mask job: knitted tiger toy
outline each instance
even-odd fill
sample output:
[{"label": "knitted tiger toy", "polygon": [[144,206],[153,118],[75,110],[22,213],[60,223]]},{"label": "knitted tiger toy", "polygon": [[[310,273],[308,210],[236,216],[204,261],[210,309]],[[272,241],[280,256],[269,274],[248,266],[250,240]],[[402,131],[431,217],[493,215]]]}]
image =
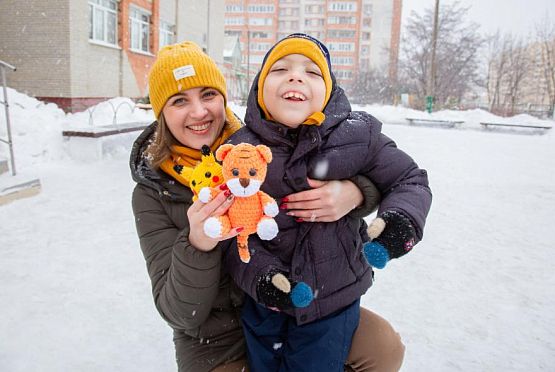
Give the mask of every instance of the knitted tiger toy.
[{"label": "knitted tiger toy", "polygon": [[[248,236],[256,232],[262,240],[271,240],[278,234],[278,227],[274,218],[279,212],[278,205],[274,199],[259,189],[265,179],[267,170],[267,164],[271,162],[272,156],[271,150],[266,146],[262,145],[254,146],[245,142],[237,145],[225,144],[219,147],[216,153],[216,159],[222,162],[223,179],[230,191],[235,197],[231,206],[225,214],[219,217],[209,217],[204,224],[204,231],[207,236],[214,238],[218,238],[225,235],[234,227],[244,227],[237,237],[238,250],[241,261],[247,264],[250,260],[250,253],[248,247]],[[222,190],[218,188],[202,188],[199,193],[199,200],[206,203],[215,197]]]},{"label": "knitted tiger toy", "polygon": [[193,193],[193,201],[197,201],[199,191],[205,187],[215,187],[223,183],[222,169],[221,165],[217,163],[208,145],[203,145],[201,149],[201,162],[193,168],[189,176],[190,182],[190,188]]}]

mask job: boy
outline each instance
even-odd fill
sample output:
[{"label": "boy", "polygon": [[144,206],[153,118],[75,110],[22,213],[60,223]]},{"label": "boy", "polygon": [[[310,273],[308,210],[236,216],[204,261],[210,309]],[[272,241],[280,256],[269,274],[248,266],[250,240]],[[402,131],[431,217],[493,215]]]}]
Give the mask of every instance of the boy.
[{"label": "boy", "polygon": [[[431,201],[426,172],[420,169],[408,155],[396,148],[395,143],[381,133],[381,123],[365,112],[351,112],[350,105],[342,89],[336,85],[326,47],[309,35],[293,34],[278,42],[268,53],[250,91],[245,120],[246,126],[229,138],[232,143],[248,142],[254,145],[263,144],[270,147],[273,155],[262,190],[277,199],[294,192],[308,189],[307,177],[323,180],[348,178],[358,174],[365,175],[375,183],[383,197],[378,215],[387,223],[377,243],[364,251],[371,259],[373,248],[383,248],[388,254],[388,259],[403,255],[420,239]],[[364,221],[347,216],[335,222],[319,224],[317,214],[311,219],[317,223],[301,223],[289,212],[274,217],[279,227],[278,236],[270,241],[262,241],[254,235],[250,236],[251,261],[247,264],[241,263],[234,248],[227,253],[226,265],[237,284],[248,294],[243,310],[242,317],[247,343],[250,368],[254,371],[342,371],[354,331],[358,325],[360,296],[371,286],[372,271],[362,252],[362,242],[367,239]],[[281,210],[287,209],[287,200],[281,199]],[[399,237],[394,231],[403,231]]]}]

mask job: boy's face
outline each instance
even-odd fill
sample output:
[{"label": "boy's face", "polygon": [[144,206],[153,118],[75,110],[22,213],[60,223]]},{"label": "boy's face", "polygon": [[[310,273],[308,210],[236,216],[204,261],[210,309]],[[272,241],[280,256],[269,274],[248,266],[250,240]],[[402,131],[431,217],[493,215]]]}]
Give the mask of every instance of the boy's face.
[{"label": "boy's face", "polygon": [[296,128],[306,120],[310,115],[323,109],[326,91],[325,83],[319,68],[312,60],[301,54],[292,54],[284,57],[275,62],[268,72],[263,88],[263,103],[274,120],[292,128]]}]

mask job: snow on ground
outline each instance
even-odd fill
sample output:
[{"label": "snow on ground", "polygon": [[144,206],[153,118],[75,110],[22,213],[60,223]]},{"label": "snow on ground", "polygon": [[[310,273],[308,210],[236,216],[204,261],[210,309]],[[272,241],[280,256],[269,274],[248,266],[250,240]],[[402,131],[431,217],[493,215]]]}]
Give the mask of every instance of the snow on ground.
[{"label": "snow on ground", "polygon": [[[391,125],[403,123],[404,117],[423,113],[385,106],[369,106],[364,108],[385,122],[383,131],[428,170],[434,199],[424,238],[413,252],[376,273],[376,282],[361,302],[389,320],[400,333],[407,347],[403,371],[548,371],[555,366],[555,282],[552,226],[555,221],[555,134],[530,135],[481,131],[475,123],[492,117],[483,111],[434,113],[437,118],[452,115],[466,120],[463,130]],[[133,186],[128,167],[126,151],[105,156],[101,161],[77,161],[66,153],[60,130],[78,115],[66,115],[53,105],[46,105],[10,90],[12,121],[19,170],[34,172],[43,183],[40,195],[0,206],[0,228],[2,263],[0,270],[0,370],[9,371],[174,371],[175,367],[171,330],[156,313],[150,293],[150,285],[135,231],[129,199]],[[5,123],[0,120],[0,136],[4,137]],[[241,117],[245,108],[233,106]],[[6,146],[1,145],[0,156],[7,154]]]}]

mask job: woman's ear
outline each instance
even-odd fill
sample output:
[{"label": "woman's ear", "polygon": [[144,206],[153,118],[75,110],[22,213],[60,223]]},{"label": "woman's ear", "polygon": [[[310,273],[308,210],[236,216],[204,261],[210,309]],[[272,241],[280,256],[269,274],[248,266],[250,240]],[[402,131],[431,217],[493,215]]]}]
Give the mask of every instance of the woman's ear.
[{"label": "woman's ear", "polygon": [[223,161],[230,151],[233,149],[234,145],[230,144],[224,144],[217,149],[216,154],[216,159],[219,161]]}]

